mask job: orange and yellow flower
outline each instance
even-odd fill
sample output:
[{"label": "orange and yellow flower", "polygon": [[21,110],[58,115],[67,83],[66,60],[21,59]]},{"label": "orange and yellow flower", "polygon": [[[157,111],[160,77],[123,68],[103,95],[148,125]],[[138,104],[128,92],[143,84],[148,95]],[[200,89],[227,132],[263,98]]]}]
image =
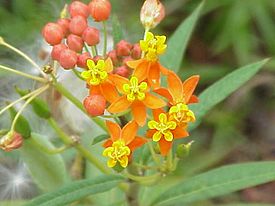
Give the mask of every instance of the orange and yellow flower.
[{"label": "orange and yellow flower", "polygon": [[119,125],[110,121],[106,121],[106,124],[110,134],[110,139],[107,140],[104,144],[105,149],[103,152],[103,156],[108,157],[109,159],[107,163],[108,167],[114,167],[117,163],[118,162],[123,168],[127,167],[128,163],[131,158],[131,156],[135,149],[143,145],[146,141],[144,138],[137,136],[136,135],[138,128],[138,126],[136,122],[132,121],[127,124],[121,129]]},{"label": "orange and yellow flower", "polygon": [[168,83],[168,89],[164,88],[158,88],[153,91],[167,98],[171,106],[169,110],[169,119],[177,122],[177,124],[183,127],[186,127],[188,122],[194,122],[195,120],[195,116],[193,112],[188,108],[188,104],[198,102],[198,99],[193,93],[197,85],[199,80],[199,76],[197,75],[192,76],[185,81],[183,83],[180,79],[174,72],[170,71],[167,77]]},{"label": "orange and yellow flower", "polygon": [[81,75],[86,81],[87,83],[90,87],[90,93],[91,95],[95,94],[99,94],[103,96],[107,101],[112,102],[116,100],[119,96],[115,87],[111,81],[109,79],[112,74],[111,73],[113,70],[113,66],[112,62],[110,58],[106,59],[108,60],[99,60],[96,64],[92,59],[88,59],[87,62],[88,70],[82,72]]},{"label": "orange and yellow flower", "polygon": [[154,34],[150,32],[146,32],[145,39],[140,41],[140,47],[143,53],[144,57],[138,60],[132,61],[127,62],[127,64],[130,68],[134,69],[133,76],[136,76],[140,81],[147,80],[150,86],[154,88],[158,88],[160,85],[160,74],[162,73],[166,75],[168,71],[168,70],[161,65],[158,60],[158,56],[164,53],[167,47],[165,43],[166,39],[166,36],[154,36]]},{"label": "orange and yellow flower", "polygon": [[111,78],[114,84],[123,96],[122,96],[112,103],[107,110],[111,113],[118,113],[126,111],[130,107],[135,121],[142,127],[146,122],[146,108],[157,109],[165,106],[166,102],[159,98],[149,93],[149,88],[147,82],[141,82],[137,77],[133,76],[129,80],[123,77],[114,74]]},{"label": "orange and yellow flower", "polygon": [[170,114],[165,113],[165,111],[161,109],[156,109],[158,110],[153,110],[154,120],[149,121],[148,124],[149,129],[147,133],[147,137],[152,138],[153,141],[158,142],[160,147],[160,151],[163,156],[167,155],[170,150],[171,149],[173,140],[175,139],[187,137],[189,135],[185,128],[179,127],[175,121],[174,120],[170,120],[169,115]]}]

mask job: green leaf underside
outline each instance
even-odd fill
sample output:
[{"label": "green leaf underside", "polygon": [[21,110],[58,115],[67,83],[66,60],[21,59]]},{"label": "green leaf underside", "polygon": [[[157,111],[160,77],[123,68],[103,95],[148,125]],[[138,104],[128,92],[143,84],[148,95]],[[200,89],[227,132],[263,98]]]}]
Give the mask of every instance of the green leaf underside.
[{"label": "green leaf underside", "polygon": [[46,194],[34,199],[30,203],[25,205],[26,206],[62,206],[66,205],[83,198],[87,196],[107,191],[117,186],[117,184],[123,180],[124,179],[120,176],[112,175],[104,175],[102,176],[90,179],[74,182],[55,191],[51,193]]},{"label": "green leaf underside", "polygon": [[203,7],[204,3],[204,0],[195,10],[177,29],[168,41],[167,45],[168,45],[166,53],[162,56],[161,56],[160,60],[163,65],[169,69],[173,70],[174,72],[178,72],[180,68],[184,53],[186,49],[189,40],[196,24],[199,17],[200,12]]},{"label": "green leaf underside", "polygon": [[155,199],[151,205],[158,206],[171,205],[175,205],[185,203],[189,203],[193,202],[207,199],[220,196],[249,187],[269,182],[275,179],[275,163],[270,161],[264,162],[258,162],[238,164],[226,166],[216,169],[207,172],[181,182],[173,187],[159,195],[159,197]]},{"label": "green leaf underside", "polygon": [[266,59],[255,63],[244,66],[232,72],[209,87],[199,95],[199,102],[198,104],[190,105],[190,109],[195,112],[196,118],[196,123],[190,125],[189,129],[191,130],[195,128],[200,122],[203,116],[211,109],[217,104],[224,100],[227,97],[239,88],[256,74],[268,60],[269,59]]}]

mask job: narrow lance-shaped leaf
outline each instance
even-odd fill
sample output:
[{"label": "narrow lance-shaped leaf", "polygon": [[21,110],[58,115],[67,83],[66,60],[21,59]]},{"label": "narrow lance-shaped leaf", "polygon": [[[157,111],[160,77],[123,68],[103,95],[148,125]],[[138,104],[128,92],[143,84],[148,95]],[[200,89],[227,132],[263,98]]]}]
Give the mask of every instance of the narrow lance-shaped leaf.
[{"label": "narrow lance-shaped leaf", "polygon": [[275,163],[271,161],[264,162],[259,162],[238,164],[226,166],[216,169],[207,172],[196,176],[186,180],[180,182],[176,185],[169,188],[158,196],[151,205],[157,206],[176,205],[182,205],[185,203],[189,203],[185,205],[190,205],[190,203],[216,197],[237,191],[246,188],[265,183],[275,180]]},{"label": "narrow lance-shaped leaf", "polygon": [[196,116],[196,121],[194,124],[190,125],[190,130],[194,129],[200,122],[203,116],[211,109],[217,104],[222,101],[255,75],[268,60],[269,59],[265,59],[265,60],[260,61],[240,68],[232,72],[223,78],[212,85],[204,91],[199,96],[199,103],[190,106],[191,110],[193,110]]},{"label": "narrow lance-shaped leaf", "polygon": [[26,206],[60,206],[67,205],[73,202],[83,198],[87,196],[108,191],[118,185],[118,183],[122,181],[124,179],[120,176],[110,175],[103,175],[105,176],[101,176],[90,179],[74,182],[59,189],[51,193],[46,194],[34,199],[30,203],[25,205]]},{"label": "narrow lance-shaped leaf", "polygon": [[68,176],[66,170],[65,162],[60,154],[51,155],[43,152],[38,148],[36,146],[35,142],[38,142],[43,145],[51,149],[55,148],[50,141],[44,136],[32,133],[32,137],[24,141],[23,147],[19,149],[21,159],[25,162],[35,183],[44,191],[51,191],[56,188],[63,185],[68,180]]},{"label": "narrow lance-shaped leaf", "polygon": [[199,15],[204,3],[204,0],[189,17],[179,26],[175,32],[171,37],[168,42],[168,47],[166,53],[162,56],[161,57],[161,63],[168,68],[176,72],[178,72],[180,68],[180,67],[183,57],[185,51],[189,40],[199,17]]},{"label": "narrow lance-shaped leaf", "polygon": [[115,48],[115,46],[119,41],[123,39],[123,31],[121,25],[117,16],[118,15],[113,15],[112,18],[112,32],[113,36],[114,46]]}]

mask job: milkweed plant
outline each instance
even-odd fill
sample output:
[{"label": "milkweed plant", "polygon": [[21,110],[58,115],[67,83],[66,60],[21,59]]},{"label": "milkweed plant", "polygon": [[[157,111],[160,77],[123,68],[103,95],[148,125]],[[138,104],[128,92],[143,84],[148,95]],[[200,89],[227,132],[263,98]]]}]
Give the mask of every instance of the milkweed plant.
[{"label": "milkweed plant", "polygon": [[[1,109],[0,113],[9,112],[12,120],[10,128],[1,130],[0,148],[5,152],[22,151],[30,154],[21,156],[43,161],[44,168],[32,170],[33,161],[26,161],[31,176],[38,187],[41,195],[31,201],[26,200],[26,205],[68,205],[72,203],[83,205],[176,205],[182,203],[190,205],[195,202],[219,196],[251,186],[267,182],[275,179],[275,164],[270,162],[240,164],[222,167],[193,177],[180,177],[179,165],[189,154],[193,143],[198,137],[192,137],[192,131],[199,123],[206,112],[224,99],[248,80],[262,67],[267,60],[260,61],[238,69],[223,78],[198,95],[196,88],[199,83],[200,75],[194,75],[182,80],[179,70],[186,47],[204,3],[203,1],[167,40],[166,35],[154,33],[153,29],[165,18],[165,6],[158,0],[146,0],[140,11],[140,21],[144,28],[144,33],[138,42],[130,43],[122,37],[120,24],[116,16],[111,14],[112,4],[107,0],[93,0],[88,4],[78,1],[72,1],[70,5],[65,5],[57,21],[46,23],[41,33],[51,50],[46,65],[40,65],[22,51],[16,48],[0,37],[0,45],[15,52],[36,68],[39,73],[35,75],[2,65],[0,69],[36,82],[37,88],[28,91],[15,86],[15,91],[20,95],[19,99],[9,103]],[[87,116],[94,126],[89,129],[90,144],[83,143],[81,136],[64,129],[56,119],[47,99],[42,97],[48,90],[53,90],[59,95],[67,99],[78,109],[78,116]],[[27,107],[31,107],[34,115],[53,128],[63,145],[54,146],[46,139],[32,132],[28,119],[23,113]],[[69,164],[65,159],[63,154],[74,149],[82,160],[81,164],[73,164],[74,169],[85,167],[82,163],[86,161],[93,167],[88,178],[83,175],[76,182],[66,169]],[[72,73],[86,91],[86,97],[82,99],[77,98],[75,93],[66,88],[60,80],[64,73]],[[100,201],[100,194],[107,194],[104,201]],[[73,79],[69,84],[75,86]],[[49,189],[48,185],[55,185]],[[19,103],[21,107],[15,107]],[[113,43],[113,48],[109,49]]]}]

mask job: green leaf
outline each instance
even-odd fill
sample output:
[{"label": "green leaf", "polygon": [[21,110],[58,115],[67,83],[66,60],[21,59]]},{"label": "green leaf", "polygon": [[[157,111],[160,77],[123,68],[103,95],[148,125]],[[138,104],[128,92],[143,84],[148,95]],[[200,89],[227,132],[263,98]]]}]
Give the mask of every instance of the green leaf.
[{"label": "green leaf", "polygon": [[30,173],[36,184],[44,191],[51,191],[64,184],[68,179],[66,168],[65,164],[60,154],[50,155],[43,152],[37,148],[35,143],[33,139],[41,144],[45,145],[49,148],[53,149],[54,147],[50,141],[46,137],[36,134],[32,134],[32,137],[24,141],[23,147],[19,149],[20,156],[27,165],[30,171]]},{"label": "green leaf", "polygon": [[103,135],[100,135],[94,138],[92,144],[93,145],[94,145],[105,140],[109,138],[110,136],[106,134],[101,134]]},{"label": "green leaf", "polygon": [[183,55],[186,49],[187,45],[188,42],[194,29],[196,23],[199,17],[200,12],[204,4],[204,0],[189,17],[179,26],[175,32],[171,37],[168,42],[168,47],[166,52],[160,59],[162,64],[168,68],[176,72],[178,72],[183,58]]},{"label": "green leaf", "polygon": [[73,202],[83,198],[87,196],[108,191],[116,186],[118,186],[116,185],[124,179],[120,176],[110,175],[105,175],[103,176],[102,176],[90,179],[74,182],[55,191],[51,193],[46,194],[34,199],[28,204],[25,205],[28,206],[62,206],[67,205]]},{"label": "green leaf", "polygon": [[211,109],[217,104],[222,101],[240,87],[246,82],[254,76],[268,60],[269,59],[265,59],[265,60],[260,61],[240,68],[232,72],[223,78],[212,85],[204,91],[199,96],[199,103],[190,106],[190,109],[194,111],[197,120],[194,124],[190,125],[190,130],[194,129],[200,122],[203,116]]},{"label": "green leaf", "polygon": [[151,205],[157,206],[172,205],[178,205],[175,203],[180,203],[181,206],[184,203],[190,203],[211,198],[216,197],[237,191],[246,188],[265,183],[275,180],[275,163],[270,161],[260,162],[238,164],[228,166],[224,166],[220,168],[212,170],[189,179],[182,181],[180,181],[177,185],[173,186],[159,195],[153,202]]},{"label": "green leaf", "polygon": [[[37,116],[38,116],[42,118],[47,119],[51,117],[51,113],[50,109],[48,105],[45,101],[40,98],[36,98],[30,103],[32,106],[33,110]],[[26,95],[31,92],[28,90],[23,90],[17,87],[15,87],[16,92],[22,97]]]},{"label": "green leaf", "polygon": [[122,40],[124,35],[123,36],[123,31],[121,25],[117,16],[118,15],[113,15],[112,20],[112,31],[113,37],[114,47],[115,49],[115,46],[118,42]]},{"label": "green leaf", "polygon": [[215,206],[275,206],[273,204],[269,204],[259,203],[234,203],[230,204],[220,204]]},{"label": "green leaf", "polygon": [[[26,139],[30,137],[31,135],[31,128],[28,122],[25,118],[24,116],[20,115],[15,125],[15,131],[22,135],[22,137]],[[9,110],[10,116],[12,120],[14,119],[17,113],[17,112],[14,107],[11,107]]]}]

